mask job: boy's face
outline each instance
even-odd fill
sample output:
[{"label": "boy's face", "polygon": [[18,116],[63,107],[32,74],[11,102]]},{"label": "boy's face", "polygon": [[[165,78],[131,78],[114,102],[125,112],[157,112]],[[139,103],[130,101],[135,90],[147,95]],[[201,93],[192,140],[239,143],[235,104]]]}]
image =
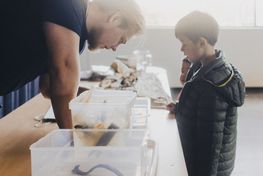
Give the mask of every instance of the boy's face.
[{"label": "boy's face", "polygon": [[182,51],[189,61],[194,62],[199,61],[201,58],[204,52],[203,47],[201,47],[201,43],[199,41],[195,43],[188,38],[189,37],[183,36],[181,36],[177,38],[180,40],[180,41],[182,45],[181,47],[181,51]]}]

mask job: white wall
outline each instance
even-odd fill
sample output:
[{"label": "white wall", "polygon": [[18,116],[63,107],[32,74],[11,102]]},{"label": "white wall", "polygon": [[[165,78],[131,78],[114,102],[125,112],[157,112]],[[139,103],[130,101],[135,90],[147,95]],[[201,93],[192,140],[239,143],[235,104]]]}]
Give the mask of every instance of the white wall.
[{"label": "white wall", "polygon": [[[113,59],[118,55],[122,55],[131,54],[134,49],[141,48],[150,50],[153,56],[153,65],[163,67],[167,70],[169,82],[171,87],[180,87],[179,78],[181,63],[183,56],[180,50],[180,44],[174,36],[174,28],[152,28],[147,30],[145,36],[133,39],[128,42],[126,46],[122,46],[115,52],[103,50],[95,53],[85,53],[82,57],[82,68],[85,64],[83,57],[89,57],[91,64],[97,64],[110,65]],[[263,39],[263,28],[247,28],[241,29],[225,28],[220,31],[219,40],[216,48],[223,50],[229,62],[233,64],[241,71],[246,82],[247,87],[263,87],[263,47],[262,43]]]}]

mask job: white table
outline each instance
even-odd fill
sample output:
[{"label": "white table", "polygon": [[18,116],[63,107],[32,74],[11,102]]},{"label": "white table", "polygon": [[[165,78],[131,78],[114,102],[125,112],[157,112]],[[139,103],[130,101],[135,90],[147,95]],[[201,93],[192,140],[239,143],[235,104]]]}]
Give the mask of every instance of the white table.
[{"label": "white table", "polygon": [[[57,124],[47,124],[38,128],[34,128],[35,122],[33,117],[46,113],[50,106],[50,101],[42,97],[42,95],[37,95],[37,96],[0,120],[0,176],[27,176],[31,175],[31,164],[29,146],[48,133],[52,130],[57,128]],[[159,149],[158,176],[187,176],[187,172],[180,141],[176,121],[173,115],[169,114],[169,112],[165,110],[155,109],[151,109],[148,124],[151,137],[159,144]],[[165,70],[153,68],[148,71],[158,71],[157,75],[160,76],[166,90],[169,94],[169,87]]]}]

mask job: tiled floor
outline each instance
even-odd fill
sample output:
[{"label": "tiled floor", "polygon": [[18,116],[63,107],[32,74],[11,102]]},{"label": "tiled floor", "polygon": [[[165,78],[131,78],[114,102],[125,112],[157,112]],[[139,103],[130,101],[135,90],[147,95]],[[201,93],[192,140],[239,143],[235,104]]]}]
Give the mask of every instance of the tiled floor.
[{"label": "tiled floor", "polygon": [[[239,110],[238,129],[237,150],[237,154],[236,159],[235,168],[231,176],[263,176],[263,89],[248,89],[245,103]],[[178,90],[171,90],[174,97],[178,94]]]}]

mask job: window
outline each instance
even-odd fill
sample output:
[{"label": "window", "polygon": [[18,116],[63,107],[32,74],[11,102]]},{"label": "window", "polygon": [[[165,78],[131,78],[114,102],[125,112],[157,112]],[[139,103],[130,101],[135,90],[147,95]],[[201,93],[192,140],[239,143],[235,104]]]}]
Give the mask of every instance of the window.
[{"label": "window", "polygon": [[259,26],[263,26],[263,1],[261,0],[257,0],[256,3],[255,7],[256,5],[256,25]]},{"label": "window", "polygon": [[263,4],[262,0],[137,0],[141,7],[146,18],[146,22],[148,26],[174,26],[180,18],[194,10],[199,10],[211,14],[218,21],[221,26],[233,26],[237,27],[256,26],[263,26]]}]

